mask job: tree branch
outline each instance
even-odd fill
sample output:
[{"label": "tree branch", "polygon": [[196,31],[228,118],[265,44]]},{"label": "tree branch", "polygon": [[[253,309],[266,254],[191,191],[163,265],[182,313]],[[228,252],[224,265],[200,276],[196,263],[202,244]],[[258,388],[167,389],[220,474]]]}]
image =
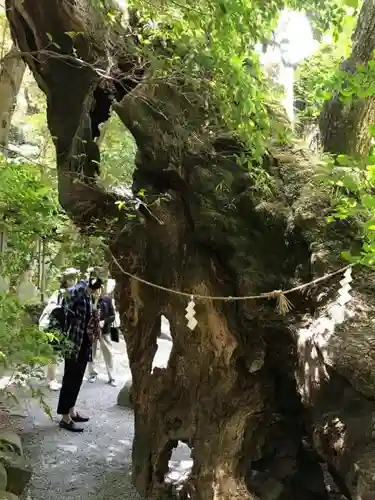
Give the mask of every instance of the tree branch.
[{"label": "tree branch", "polygon": [[[7,0],[7,16],[9,20],[13,37],[17,40],[20,51],[8,57],[23,57],[32,71],[38,84],[47,96],[47,114],[48,124],[56,149],[59,195],[60,203],[76,222],[84,222],[82,226],[87,227],[89,221],[96,223],[107,219],[110,215],[116,220],[118,212],[115,202],[119,197],[104,191],[98,183],[100,172],[100,152],[95,140],[99,135],[99,125],[108,120],[114,95],[122,94],[126,91],[115,86],[117,76],[121,80],[122,71],[116,66],[117,60],[109,50],[115,51],[119,59],[124,53],[118,50],[118,40],[121,40],[123,51],[127,49],[123,39],[129,34],[125,31],[110,34],[111,43],[108,47],[102,42],[103,30],[97,34],[91,30],[96,21],[87,3],[87,21],[83,11],[66,2],[55,0],[41,0],[36,7],[34,0],[24,0],[21,5],[11,0]],[[129,64],[129,71],[134,68]],[[116,75],[111,75],[112,68]]]}]

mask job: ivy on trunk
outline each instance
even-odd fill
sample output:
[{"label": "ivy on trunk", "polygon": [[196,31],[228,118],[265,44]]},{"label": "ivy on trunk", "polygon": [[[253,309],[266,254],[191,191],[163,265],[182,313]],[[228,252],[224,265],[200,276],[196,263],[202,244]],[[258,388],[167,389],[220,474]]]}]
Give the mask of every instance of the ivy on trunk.
[{"label": "ivy on trunk", "polygon": [[[367,156],[371,149],[371,136],[369,128],[375,121],[375,98],[373,94],[366,98],[357,98],[353,96],[349,104],[341,101],[337,94],[332,100],[327,102],[321,114],[319,123],[324,150],[334,154],[345,154],[356,157],[362,158]],[[341,64],[341,70],[349,75],[353,75],[356,71],[358,65],[365,65],[374,60],[375,40],[375,5],[373,0],[364,0],[360,13],[356,29],[353,36],[353,46],[351,56]],[[374,71],[370,69],[370,78]]]}]

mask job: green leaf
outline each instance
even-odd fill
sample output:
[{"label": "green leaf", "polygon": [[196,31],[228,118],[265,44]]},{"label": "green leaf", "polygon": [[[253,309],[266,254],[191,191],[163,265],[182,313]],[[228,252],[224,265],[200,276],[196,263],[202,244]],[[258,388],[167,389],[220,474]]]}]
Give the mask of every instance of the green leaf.
[{"label": "green leaf", "polygon": [[347,166],[352,164],[352,159],[347,155],[339,154],[336,158],[337,163],[342,166]]},{"label": "green leaf", "polygon": [[334,94],[330,91],[322,91],[320,95],[321,95],[322,99],[324,99],[326,101],[332,99],[333,95]]},{"label": "green leaf", "polygon": [[350,251],[342,251],[341,253],[341,257],[345,260],[350,261],[348,262],[353,262],[353,257]]},{"label": "green leaf", "polygon": [[364,226],[366,230],[371,231],[375,231],[375,219],[370,219],[372,220],[367,221]]},{"label": "green leaf", "polygon": [[361,197],[361,202],[364,207],[371,210],[375,210],[375,196],[367,194],[366,194]]},{"label": "green leaf", "polygon": [[84,34],[83,32],[69,31],[65,31],[67,32],[63,32],[72,39],[74,40],[77,36],[81,35],[85,35]]},{"label": "green leaf", "polygon": [[368,127],[369,133],[370,131],[371,136],[375,138],[375,124],[371,125]]},{"label": "green leaf", "polygon": [[343,3],[349,7],[351,7],[355,9],[358,8],[359,2],[359,0],[344,0],[344,2]]},{"label": "green leaf", "polygon": [[351,191],[356,192],[358,189],[358,183],[351,176],[347,175],[346,175],[342,178],[341,183],[342,181],[342,186],[346,188]]},{"label": "green leaf", "polygon": [[126,205],[124,201],[120,200],[119,200],[115,202],[115,206],[116,204],[119,210],[126,208]]},{"label": "green leaf", "polygon": [[354,93],[352,88],[348,87],[350,88],[342,89],[341,88],[340,95],[341,96],[343,96],[343,98],[352,97]]}]

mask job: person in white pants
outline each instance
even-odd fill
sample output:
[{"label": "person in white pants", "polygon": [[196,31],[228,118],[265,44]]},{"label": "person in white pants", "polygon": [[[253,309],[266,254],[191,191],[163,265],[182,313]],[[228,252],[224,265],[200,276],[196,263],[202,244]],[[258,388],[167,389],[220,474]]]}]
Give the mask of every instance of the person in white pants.
[{"label": "person in white pants", "polygon": [[114,387],[117,385],[114,377],[113,368],[112,341],[111,342],[110,330],[116,316],[114,306],[113,299],[108,295],[102,295],[99,300],[98,305],[100,312],[100,323],[101,333],[98,340],[94,342],[92,351],[93,357],[93,361],[88,363],[89,375],[89,382],[92,383],[96,381],[98,374],[95,367],[95,361],[99,345],[101,349],[104,361],[106,366],[108,377],[108,383]]},{"label": "person in white pants", "polygon": [[[67,289],[75,284],[78,275],[80,271],[78,269],[70,267],[66,269],[62,274],[60,289],[53,293],[41,315],[39,321],[39,328],[42,330],[48,330],[49,326],[49,318],[53,309],[58,306],[62,295]],[[57,381],[57,367],[58,369],[57,358],[53,362],[47,366],[46,378],[49,389],[53,391],[58,391],[61,387],[61,383]]]}]

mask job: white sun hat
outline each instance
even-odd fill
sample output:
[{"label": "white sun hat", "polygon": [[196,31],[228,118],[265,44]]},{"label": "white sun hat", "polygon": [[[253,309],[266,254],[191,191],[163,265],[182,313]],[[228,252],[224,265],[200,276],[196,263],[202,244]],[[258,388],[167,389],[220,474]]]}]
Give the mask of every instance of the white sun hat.
[{"label": "white sun hat", "polygon": [[64,276],[73,276],[79,274],[80,274],[80,270],[77,270],[79,269],[72,267],[68,267],[70,268],[65,269],[62,274]]}]

